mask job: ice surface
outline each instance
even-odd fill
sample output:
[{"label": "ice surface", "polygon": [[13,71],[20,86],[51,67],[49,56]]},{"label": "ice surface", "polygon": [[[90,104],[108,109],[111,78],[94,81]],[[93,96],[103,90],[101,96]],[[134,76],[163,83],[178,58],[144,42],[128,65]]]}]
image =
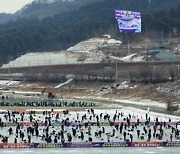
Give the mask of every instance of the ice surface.
[{"label": "ice surface", "polygon": [[179,152],[180,148],[176,147],[170,148],[160,147],[154,148],[156,147],[150,148],[125,148],[121,147],[123,148],[94,148],[88,149],[90,148],[72,149],[0,149],[0,154],[12,154],[16,153],[21,154],[73,154],[71,153],[76,154],[111,154],[133,154],[131,153],[136,154],[179,154]]},{"label": "ice surface", "polygon": [[[103,116],[107,114],[111,115],[110,121],[113,121],[113,117],[116,112],[122,113],[124,114],[123,116],[116,120],[116,122],[120,122],[124,121],[124,118],[127,118],[130,113],[132,117],[131,120],[132,122],[136,122],[138,117],[141,122],[145,122],[145,114],[148,112],[138,109],[125,107],[125,108],[114,110],[116,109],[107,110],[95,109],[95,115],[100,115],[101,112]],[[73,111],[68,114],[70,115],[65,115],[60,112],[61,113],[59,119],[56,121],[61,122],[64,118],[64,120],[68,117],[70,122],[75,120],[80,121],[82,120],[81,117],[86,114],[87,118],[87,119],[82,122],[89,122],[89,117],[93,115],[91,114],[86,111]],[[116,127],[112,126],[104,126],[105,128],[105,133],[101,135],[103,136],[101,137],[95,137],[94,134],[100,130],[102,130],[102,127],[94,126],[92,126],[91,134],[92,134],[93,141],[100,142],[107,142],[107,137],[106,133],[108,133],[112,134],[114,128]],[[180,117],[151,112],[148,114],[150,117],[152,122],[155,122],[155,118],[158,117],[160,123],[165,121],[168,122],[169,118],[173,121],[171,122],[176,122],[180,121]],[[77,137],[80,136],[80,129],[77,129],[77,135],[76,137],[72,136],[72,142],[86,142],[88,139],[89,135],[84,132],[88,132],[88,128],[85,128],[83,125],[81,129],[84,133],[84,141]],[[123,132],[126,131],[127,134],[133,134],[133,141],[143,141],[137,138],[137,134],[136,130],[139,129],[142,134],[144,125],[140,125],[133,131],[131,131],[131,126],[124,130],[123,128]],[[46,116],[46,115],[39,114],[33,115],[34,121],[41,123],[45,121],[45,118],[51,116],[52,122],[55,122],[55,118],[56,114],[52,113],[52,114]],[[13,143],[14,142],[15,134],[13,135],[9,135],[8,130],[9,127],[3,127],[1,128],[0,129],[0,134],[9,137],[8,141],[9,143]],[[123,134],[120,133],[119,130],[115,130],[115,135],[114,137],[110,137],[110,141],[113,142],[123,142]],[[169,140],[169,134],[171,133],[171,129],[166,128],[168,127],[163,127],[164,133],[163,139],[160,141],[165,141]],[[52,133],[54,129],[56,133],[61,131],[61,127],[59,126],[50,126],[49,129],[49,133]],[[46,141],[41,140],[41,137],[32,136],[32,142],[39,143],[46,143]],[[76,128],[75,124],[74,126],[65,127],[66,132],[65,133],[65,140],[67,143],[67,138],[66,133],[72,133],[72,128]],[[39,135],[41,136],[45,133],[44,130],[47,126],[39,126]],[[20,129],[25,133],[25,138],[23,139],[27,140],[27,136],[26,129],[27,131],[27,126],[25,126]],[[24,119],[25,122],[29,122],[29,114],[25,114]],[[3,122],[8,122],[3,115],[4,114],[0,114],[0,116]],[[16,115],[16,118],[18,118],[18,122],[22,122],[21,121],[20,115]],[[104,118],[100,119],[100,123],[103,122],[107,122],[108,124],[108,120],[104,120]],[[96,117],[97,116],[93,117],[92,118],[91,122],[96,122]],[[147,131],[149,129],[153,130],[152,126],[146,126]],[[11,126],[13,130],[14,134],[15,132],[16,126]],[[150,141],[157,141],[157,139],[152,137]],[[22,142],[21,138],[17,138],[19,144],[20,143]],[[144,141],[147,141],[147,135],[144,135]],[[51,134],[52,140],[54,140],[55,135]],[[178,141],[174,137],[173,141]],[[127,139],[130,139],[128,135],[127,135]],[[179,124],[178,126],[178,130],[180,128]],[[57,141],[60,142],[60,140]],[[1,140],[0,143],[2,143]],[[160,127],[159,125],[158,128]],[[159,132],[158,130],[157,133]]]}]

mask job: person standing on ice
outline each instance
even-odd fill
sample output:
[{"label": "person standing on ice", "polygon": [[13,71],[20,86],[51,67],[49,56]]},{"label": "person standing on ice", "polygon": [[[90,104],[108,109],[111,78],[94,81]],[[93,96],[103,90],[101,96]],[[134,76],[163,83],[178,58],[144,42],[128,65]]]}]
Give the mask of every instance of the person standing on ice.
[{"label": "person standing on ice", "polygon": [[91,112],[94,116],[94,109],[91,108]]},{"label": "person standing on ice", "polygon": [[33,117],[31,113],[29,117],[31,123],[33,121]]},{"label": "person standing on ice", "polygon": [[113,117],[113,122],[117,121],[116,120],[117,115],[115,113]]},{"label": "person standing on ice", "polygon": [[48,143],[52,143],[52,140],[50,135],[48,138]]},{"label": "person standing on ice", "polygon": [[110,133],[107,133],[107,141],[110,142],[110,137],[111,137]]},{"label": "person standing on ice", "polygon": [[125,123],[124,128],[126,131],[127,127],[127,124]]},{"label": "person standing on ice", "polygon": [[156,119],[156,126],[159,122],[159,120],[157,116]]},{"label": "person standing on ice", "polygon": [[137,130],[137,135],[139,139],[140,136],[140,130]]},{"label": "person standing on ice", "polygon": [[10,120],[11,118],[10,115],[11,117],[9,110],[8,112],[8,116]]},{"label": "person standing on ice", "polygon": [[54,141],[55,144],[58,143],[57,138],[57,136],[55,136]]},{"label": "person standing on ice", "polygon": [[153,136],[155,139],[157,127],[155,124],[153,127]]},{"label": "person standing on ice", "polygon": [[124,141],[126,140],[126,132],[123,133]]},{"label": "person standing on ice", "polygon": [[102,132],[104,135],[105,132],[105,128],[103,126],[102,128]]},{"label": "person standing on ice", "polygon": [[57,113],[56,116],[56,122],[59,118],[59,113]]},{"label": "person standing on ice", "polygon": [[100,113],[100,119],[102,119],[102,117],[103,113]]},{"label": "person standing on ice", "polygon": [[21,136],[22,142],[24,139],[24,131],[23,133],[22,131]]},{"label": "person standing on ice", "polygon": [[147,130],[144,125],[143,129],[145,134],[147,134]]},{"label": "person standing on ice", "polygon": [[61,136],[61,143],[64,144],[65,140],[64,136]]},{"label": "person standing on ice", "polygon": [[17,138],[15,138],[14,141],[14,143],[17,143]]},{"label": "person standing on ice", "polygon": [[146,112],[146,120],[148,120],[148,114]]},{"label": "person standing on ice", "polygon": [[130,120],[127,116],[127,123],[129,129],[130,126]]},{"label": "person standing on ice", "polygon": [[79,120],[79,113],[77,113],[77,114],[76,117],[77,115],[77,120]]},{"label": "person standing on ice", "polygon": [[35,133],[37,138],[39,136],[39,132],[38,128],[35,128]]},{"label": "person standing on ice", "polygon": [[24,112],[20,114],[21,118],[21,121],[24,121]]},{"label": "person standing on ice", "polygon": [[172,131],[170,132],[174,133],[174,129],[175,129],[172,125],[171,129]]},{"label": "person standing on ice", "polygon": [[76,136],[76,129],[74,128],[72,128],[72,132],[73,136]]},{"label": "person standing on ice", "polygon": [[8,118],[8,117],[5,113],[4,117],[7,122]]},{"label": "person standing on ice", "polygon": [[176,130],[178,126],[178,123],[176,123]]},{"label": "person standing on ice", "polygon": [[175,132],[175,137],[178,138],[179,136],[179,129],[176,129]]},{"label": "person standing on ice", "polygon": [[123,125],[123,121],[120,125],[120,132],[122,135]]},{"label": "person standing on ice", "polygon": [[137,125],[139,125],[140,121],[138,117],[137,120]]},{"label": "person standing on ice", "polygon": [[130,139],[132,143],[133,140],[133,136],[134,135],[130,134]]},{"label": "person standing on ice", "polygon": [[13,133],[13,129],[11,127],[7,130],[9,131],[9,135],[12,135]]},{"label": "person standing on ice", "polygon": [[146,141],[150,142],[151,137],[151,133],[149,131],[148,136],[148,140]]},{"label": "person standing on ice", "polygon": [[28,143],[31,143],[31,137],[32,136],[28,135]]},{"label": "person standing on ice", "polygon": [[81,133],[81,137],[80,135],[81,140],[84,140],[84,134],[82,130]]},{"label": "person standing on ice", "polygon": [[88,130],[88,135],[91,135],[91,127],[89,125]]},{"label": "person standing on ice", "polygon": [[173,134],[170,134],[170,140],[172,143],[173,135]]},{"label": "person standing on ice", "polygon": [[112,137],[116,136],[115,135],[115,129],[113,129]]}]

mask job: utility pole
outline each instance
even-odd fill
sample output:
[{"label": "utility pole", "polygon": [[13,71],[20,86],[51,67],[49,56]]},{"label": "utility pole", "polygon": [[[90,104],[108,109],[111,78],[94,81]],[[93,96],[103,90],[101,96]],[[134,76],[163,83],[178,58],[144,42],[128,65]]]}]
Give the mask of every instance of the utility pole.
[{"label": "utility pole", "polygon": [[18,68],[19,66],[19,52],[18,54]]},{"label": "utility pole", "polygon": [[116,60],[116,84],[117,82],[117,58]]},{"label": "utility pole", "polygon": [[38,53],[38,67],[39,65],[39,51]]},{"label": "utility pole", "polygon": [[131,53],[129,43],[129,39],[128,41],[128,55],[132,54]]},{"label": "utility pole", "polygon": [[66,51],[66,66],[67,64],[67,49]]},{"label": "utility pole", "polygon": [[9,62],[9,67],[8,72],[10,75],[11,71],[10,68],[10,64]]},{"label": "utility pole", "polygon": [[145,44],[145,63],[146,65],[147,57],[147,48]]},{"label": "utility pole", "polygon": [[180,65],[178,63],[177,68],[178,66],[177,75],[178,79],[180,79],[180,72],[179,67]]}]

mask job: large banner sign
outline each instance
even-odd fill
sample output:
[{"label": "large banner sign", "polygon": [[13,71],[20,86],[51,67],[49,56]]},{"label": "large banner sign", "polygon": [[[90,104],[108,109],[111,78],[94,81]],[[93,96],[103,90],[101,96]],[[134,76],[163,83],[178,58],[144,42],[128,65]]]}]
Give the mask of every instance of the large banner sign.
[{"label": "large banner sign", "polygon": [[180,147],[180,141],[175,141],[173,142],[86,142],[88,143],[84,142],[71,143],[71,142],[62,143],[52,144],[54,143],[49,144],[43,143],[0,143],[0,149],[3,148],[3,149],[6,148],[94,148],[99,147],[97,148],[114,147]]},{"label": "large banner sign", "polygon": [[129,33],[141,33],[141,16],[140,12],[136,12],[123,10],[115,10],[115,16],[117,20],[120,32]]},{"label": "large banner sign", "polygon": [[0,143],[0,150],[2,148],[6,148],[4,149],[9,148],[30,148],[31,146],[31,144],[27,143]]},{"label": "large banner sign", "polygon": [[131,147],[158,147],[163,145],[163,143],[159,142],[132,142],[131,145]]}]

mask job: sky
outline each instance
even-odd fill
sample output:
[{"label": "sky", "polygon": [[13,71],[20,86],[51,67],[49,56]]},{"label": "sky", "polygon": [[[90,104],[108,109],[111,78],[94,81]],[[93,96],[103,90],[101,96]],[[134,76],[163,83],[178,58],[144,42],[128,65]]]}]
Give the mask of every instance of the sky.
[{"label": "sky", "polygon": [[14,13],[18,10],[19,10],[24,6],[29,3],[30,3],[34,0],[0,0],[0,13]]}]

